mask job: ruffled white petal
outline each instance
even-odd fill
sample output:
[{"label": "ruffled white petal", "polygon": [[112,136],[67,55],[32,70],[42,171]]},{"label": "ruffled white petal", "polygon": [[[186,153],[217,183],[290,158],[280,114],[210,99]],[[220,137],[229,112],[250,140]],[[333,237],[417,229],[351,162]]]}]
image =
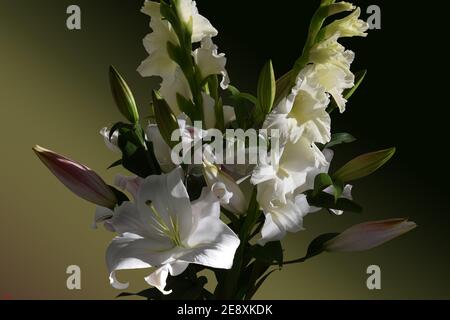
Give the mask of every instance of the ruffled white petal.
[{"label": "ruffled white petal", "polygon": [[172,263],[166,264],[162,266],[145,278],[145,281],[150,285],[155,287],[163,293],[163,294],[168,295],[172,293],[172,290],[165,290],[169,273],[171,276],[175,276],[179,275],[185,271],[189,264],[184,262],[177,261]]},{"label": "ruffled white petal", "polygon": [[227,60],[224,53],[218,54],[218,47],[213,43],[211,38],[204,38],[201,43],[201,47],[194,51],[194,58],[200,70],[201,75],[204,79],[211,75],[222,75],[222,79],[221,84],[222,89],[227,89],[230,81],[228,74],[225,68]]}]

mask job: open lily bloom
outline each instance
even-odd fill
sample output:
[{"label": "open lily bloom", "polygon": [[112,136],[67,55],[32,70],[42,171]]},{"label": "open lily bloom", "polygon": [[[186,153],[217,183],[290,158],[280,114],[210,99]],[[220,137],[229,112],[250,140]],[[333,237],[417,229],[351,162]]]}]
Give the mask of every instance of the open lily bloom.
[{"label": "open lily bloom", "polygon": [[178,168],[166,175],[148,177],[141,185],[136,203],[126,202],[116,209],[113,216],[107,223],[109,228],[120,234],[112,242],[107,250],[106,259],[110,274],[110,281],[113,287],[120,289],[126,288],[128,284],[119,283],[114,272],[120,270],[156,267],[158,269],[144,279],[150,284],[165,294],[171,293],[165,289],[168,275],[176,276],[182,273],[190,263],[216,268],[228,269],[232,266],[235,252],[239,244],[239,239],[220,219],[220,204],[216,197],[207,191],[200,199],[195,202],[191,203],[182,179],[182,170]]}]

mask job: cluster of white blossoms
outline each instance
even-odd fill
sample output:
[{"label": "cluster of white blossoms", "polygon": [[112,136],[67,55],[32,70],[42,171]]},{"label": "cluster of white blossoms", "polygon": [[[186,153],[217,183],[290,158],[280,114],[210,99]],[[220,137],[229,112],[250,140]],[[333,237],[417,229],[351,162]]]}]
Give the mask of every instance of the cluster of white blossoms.
[{"label": "cluster of white blossoms", "polygon": [[[360,9],[348,4],[348,10],[355,10],[350,15],[343,19],[334,22],[325,28],[323,39],[312,47],[307,55],[309,63],[301,70],[290,93],[280,101],[265,121],[264,128],[278,129],[282,140],[281,153],[273,157],[271,162],[264,161],[253,171],[252,182],[258,186],[258,200],[265,214],[266,220],[261,232],[262,236],[260,243],[282,239],[287,232],[296,232],[302,229],[303,216],[318,209],[309,205],[304,192],[314,188],[314,178],[320,173],[327,173],[334,153],[330,150],[320,151],[315,143],[326,144],[331,140],[331,119],[327,109],[332,98],[338,106],[342,114],[345,110],[346,100],[343,96],[344,90],[354,87],[355,75],[349,70],[355,54],[345,48],[337,41],[342,37],[367,36],[368,24],[359,19]],[[346,186],[342,196],[350,198],[351,186]],[[325,192],[333,192],[329,187]]]},{"label": "cluster of white blossoms", "polygon": [[[365,154],[352,160],[335,172],[328,173],[334,153],[330,147],[355,140],[349,133],[331,134],[331,110],[345,111],[347,100],[360,84],[363,77],[355,76],[350,69],[355,55],[338,42],[343,37],[365,36],[369,24],[359,19],[360,9],[349,3],[323,0],[313,17],[304,51],[288,74],[277,81],[271,61],[263,67],[258,83],[256,97],[229,85],[225,56],[219,52],[212,39],[219,33],[207,19],[199,14],[195,1],[189,0],[145,1],[142,12],[150,16],[151,33],[144,38],[144,45],[150,56],[137,68],[142,76],[156,76],[162,78],[160,90],[152,92],[152,120],[143,128],[134,97],[129,87],[114,67],[110,67],[110,79],[113,96],[119,110],[127,121],[100,130],[107,147],[122,156],[111,167],[120,165],[136,176],[117,175],[113,188],[88,167],[37,145],[34,151],[51,172],[76,195],[98,206],[95,214],[94,227],[100,224],[115,235],[105,254],[111,286],[122,291],[129,284],[120,282],[116,273],[121,270],[153,268],[144,281],[155,288],[148,298],[174,292],[176,298],[183,297],[185,280],[199,299],[251,299],[264,280],[272,273],[270,267],[284,265],[282,245],[278,242],[289,232],[297,232],[303,229],[303,220],[306,215],[324,208],[339,216],[344,210],[361,211],[361,207],[352,201],[350,182],[366,177],[384,165],[395,154],[395,148]],[[306,256],[286,263],[297,263],[323,252],[366,251],[415,228],[415,224],[404,219],[391,219],[357,225],[338,235],[328,233],[315,239]],[[205,269],[214,271],[218,285],[212,294],[204,288],[204,277],[196,274]],[[221,89],[230,91],[233,107],[223,105]],[[345,18],[324,25],[328,18],[342,12],[349,12]],[[173,282],[168,282],[169,275],[175,277]]]},{"label": "cluster of white blossoms", "polygon": [[[355,75],[349,70],[355,54],[345,48],[337,41],[342,37],[365,36],[368,25],[359,18],[360,10],[349,4],[341,3],[354,12],[342,20],[337,20],[324,29],[322,40],[311,47],[308,53],[308,63],[299,73],[291,91],[277,103],[263,124],[263,129],[277,129],[280,135],[281,144],[279,152],[265,154],[258,165],[242,172],[240,165],[218,166],[204,160],[203,175],[207,185],[200,199],[191,204],[181,179],[182,173],[171,161],[171,148],[164,140],[156,124],[149,124],[146,138],[153,143],[156,157],[162,169],[170,174],[146,179],[137,192],[136,204],[124,203],[113,212],[107,208],[97,211],[96,221],[105,221],[107,228],[120,234],[113,242],[107,252],[107,260],[113,286],[121,289],[125,288],[114,276],[115,270],[143,268],[158,266],[157,270],[145,280],[165,293],[165,280],[169,274],[173,276],[182,273],[190,262],[218,268],[230,268],[240,239],[220,220],[220,206],[236,215],[245,213],[251,195],[247,192],[249,184],[257,186],[257,201],[265,216],[259,244],[282,239],[287,232],[302,231],[304,215],[321,209],[310,206],[304,193],[314,187],[314,179],[318,174],[327,172],[333,155],[330,149],[321,151],[315,143],[326,144],[331,140],[331,119],[327,109],[333,98],[341,112],[345,111],[346,100],[343,96],[344,90],[354,87]],[[202,138],[206,133],[191,126],[190,120],[182,111],[177,95],[181,95],[188,100],[193,100],[193,93],[185,73],[170,53],[169,44],[181,45],[175,29],[161,14],[161,3],[146,0],[142,12],[151,17],[150,25],[152,32],[144,38],[144,45],[150,56],[137,68],[142,76],[158,76],[162,78],[160,93],[178,119],[183,144],[190,146],[193,141]],[[218,54],[218,49],[211,39],[219,33],[208,20],[199,14],[194,0],[178,0],[176,8],[181,21],[191,27],[191,43],[201,43],[198,48],[190,53],[203,79],[211,75],[222,75],[221,88],[226,89],[229,83],[224,54]],[[202,92],[205,129],[213,128],[216,120],[214,107],[215,101],[208,93]],[[102,129],[109,148],[117,151],[117,135],[109,136],[109,130]],[[234,118],[233,108],[225,107],[226,122]],[[351,198],[351,186],[346,186],[341,196]],[[207,227],[198,225],[200,221],[209,223]],[[333,193],[332,186],[323,191]],[[117,186],[124,185],[123,179]],[[333,210],[337,215],[343,212]]]},{"label": "cluster of white blossoms", "polygon": [[[151,17],[150,26],[153,31],[144,38],[144,45],[150,56],[139,66],[138,71],[143,77],[158,76],[162,78],[160,94],[167,102],[176,116],[181,115],[181,110],[177,100],[177,93],[188,99],[192,99],[192,93],[187,79],[183,71],[170,55],[168,48],[168,43],[175,45],[181,45],[174,29],[170,22],[163,18],[161,14],[161,4],[153,1],[146,1],[141,11]],[[201,74],[204,79],[211,75],[221,75],[223,78],[221,84],[222,89],[226,89],[229,83],[228,75],[225,69],[226,59],[224,54],[219,54],[217,46],[213,43],[212,38],[216,36],[218,32],[211,24],[209,20],[199,14],[195,1],[189,0],[178,0],[176,8],[181,21],[191,27],[191,43],[200,43],[200,47],[191,53],[193,56]],[[205,108],[204,112],[214,119],[214,103],[210,96],[205,93]],[[210,128],[214,123],[209,123]]]}]

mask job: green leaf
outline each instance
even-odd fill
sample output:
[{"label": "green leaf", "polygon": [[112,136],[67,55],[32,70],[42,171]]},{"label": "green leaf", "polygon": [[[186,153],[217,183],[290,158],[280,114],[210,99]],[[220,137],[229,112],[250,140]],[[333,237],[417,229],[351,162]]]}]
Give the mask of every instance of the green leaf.
[{"label": "green leaf", "polygon": [[118,298],[122,297],[137,296],[143,297],[149,300],[199,300],[203,294],[204,286],[207,282],[206,277],[201,277],[194,279],[188,276],[189,269],[182,274],[182,275],[174,277],[170,276],[167,280],[166,290],[172,290],[172,293],[169,295],[165,295],[161,293],[158,289],[154,288],[147,289],[142,291],[138,293],[122,293],[118,295]]},{"label": "green leaf", "polygon": [[251,127],[253,112],[258,99],[249,94],[242,93],[236,88],[232,86],[229,86],[229,90],[232,95],[231,98],[234,103],[234,108],[236,116],[236,120],[239,128],[245,130]]},{"label": "green leaf", "polygon": [[333,185],[333,181],[331,177],[326,173],[321,173],[316,176],[314,183],[314,189],[313,196],[315,196],[319,194],[322,191],[332,185]]},{"label": "green leaf", "polygon": [[355,73],[355,84],[352,89],[347,89],[344,93],[344,97],[346,100],[350,99],[357,90],[364,80],[367,74],[367,70],[363,70]]},{"label": "green leaf", "polygon": [[353,201],[345,198],[340,198],[336,200],[334,195],[329,194],[324,192],[320,192],[319,194],[315,195],[311,191],[307,193],[307,197],[308,203],[312,206],[320,208],[332,209],[337,210],[346,211],[358,213],[362,212],[362,207],[357,204]]},{"label": "green leaf", "polygon": [[192,121],[201,121],[202,119],[202,115],[201,111],[197,108],[195,106],[192,101],[191,101],[187,99],[182,95],[178,93],[176,94],[177,102],[177,103],[181,111],[187,115]]},{"label": "green leaf", "polygon": [[334,193],[335,202],[337,202],[341,196],[344,190],[344,183],[340,182],[342,181],[335,180],[333,183],[333,187]]},{"label": "green leaf", "polygon": [[274,104],[276,106],[282,99],[288,95],[290,89],[292,76],[292,70],[291,70],[285,74],[280,78],[276,81],[276,92]]},{"label": "green leaf", "polygon": [[144,134],[141,128],[133,125],[123,125],[117,130],[119,131],[118,142],[118,146],[122,152],[122,163],[123,167],[140,177],[144,178],[150,175],[160,174],[161,170],[153,152],[153,147],[151,143],[146,143],[144,139]]},{"label": "green leaf", "polygon": [[262,70],[259,77],[257,92],[258,102],[262,112],[265,114],[269,114],[272,110],[275,99],[276,93],[276,83],[274,71],[272,62],[270,59],[265,65]]},{"label": "green leaf", "polygon": [[327,148],[331,148],[338,145],[343,144],[347,144],[356,141],[356,138],[351,135],[352,134],[346,133],[336,133],[338,134],[333,134],[331,137],[331,141],[327,144],[325,145],[324,149]]},{"label": "green leaf", "polygon": [[383,150],[376,152],[366,154],[358,157],[352,160],[345,165],[335,173],[333,174],[333,178],[339,180],[343,182],[348,182],[360,179],[365,177],[375,172],[390,160],[396,152],[396,148],[391,148],[389,149]]},{"label": "green leaf", "polygon": [[184,56],[183,51],[179,46],[174,44],[170,42],[167,42],[167,51],[170,58],[176,63],[182,67],[184,62]]},{"label": "green leaf", "polygon": [[240,94],[240,91],[234,86],[230,84],[227,89],[231,94],[232,96],[236,96],[236,95]]},{"label": "green leaf", "polygon": [[137,108],[134,97],[129,87],[123,78],[113,66],[110,66],[110,72],[109,70],[110,80],[110,84],[114,99],[116,103],[119,110],[125,118],[129,121],[134,124],[138,123],[139,119],[139,116]]},{"label": "green leaf", "polygon": [[271,265],[275,262],[282,268],[283,262],[283,249],[280,241],[275,242],[270,242],[263,246],[256,245],[252,247],[252,254],[254,258],[264,264]]},{"label": "green leaf", "polygon": [[173,147],[179,142],[175,141],[172,141],[172,134],[175,130],[179,130],[179,126],[176,118],[166,101],[160,96],[158,92],[154,91],[152,95],[155,114],[155,119],[162,137],[163,137],[165,142],[171,147]]},{"label": "green leaf", "polygon": [[129,201],[129,199],[125,194],[114,187],[110,186],[109,187],[113,192],[118,200],[117,206],[119,206],[124,202],[125,202]]},{"label": "green leaf", "polygon": [[107,169],[111,169],[119,166],[122,165],[122,159],[120,159],[116,161],[107,168]]}]

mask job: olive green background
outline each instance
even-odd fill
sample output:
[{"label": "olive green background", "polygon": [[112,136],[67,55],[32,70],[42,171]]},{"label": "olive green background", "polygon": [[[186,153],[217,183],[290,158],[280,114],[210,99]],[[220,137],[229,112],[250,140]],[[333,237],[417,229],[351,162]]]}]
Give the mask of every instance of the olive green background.
[{"label": "olive green background", "polygon": [[[0,232],[0,299],[112,299],[119,293],[109,286],[104,254],[112,235],[101,228],[95,231],[91,229],[94,206],[75,197],[48,172],[30,150],[36,143],[89,165],[110,182],[121,169],[105,170],[118,156],[106,149],[98,132],[103,126],[110,125],[121,119],[110,95],[107,72],[110,64],[114,64],[131,84],[144,115],[156,80],[140,78],[135,69],[146,56],[141,40],[148,31],[148,18],[139,12],[142,2],[133,0],[23,1],[0,0],[0,135],[1,139]],[[352,100],[345,115],[334,114],[334,132],[349,131],[358,138],[358,143],[338,149],[337,163],[341,163],[358,154],[395,145],[399,148],[395,160],[374,176],[355,184],[355,199],[367,209],[360,215],[348,213],[339,218],[321,212],[305,218],[306,231],[288,237],[285,242],[285,254],[288,259],[303,256],[308,243],[319,234],[340,231],[358,222],[395,217],[408,217],[419,224],[419,228],[404,237],[369,252],[354,254],[325,254],[300,265],[287,266],[269,278],[255,298],[265,299],[450,299],[448,228],[450,226],[446,160],[441,142],[448,136],[442,113],[444,103],[433,83],[433,78],[425,74],[441,57],[433,52],[433,40],[423,28],[427,23],[420,18],[412,18],[414,13],[404,2],[382,1],[355,1],[364,8],[369,4],[379,4],[382,9],[382,30],[372,31],[369,38],[345,41],[358,55],[354,69],[369,68],[368,80]],[[287,71],[301,51],[308,21],[318,1],[288,1],[280,2],[199,0],[200,10],[221,32],[216,41],[229,58],[228,67],[233,84],[253,92],[259,70],[268,57],[273,57],[277,76]],[[66,27],[66,7],[76,3],[82,8],[82,31],[69,31]],[[82,269],[82,291],[69,291],[66,287],[66,268],[74,263]],[[373,264],[380,265],[382,272],[382,291],[369,291],[366,286],[366,268]],[[148,270],[120,272],[119,279],[132,281],[129,291],[135,292],[147,288],[143,279]]]}]

